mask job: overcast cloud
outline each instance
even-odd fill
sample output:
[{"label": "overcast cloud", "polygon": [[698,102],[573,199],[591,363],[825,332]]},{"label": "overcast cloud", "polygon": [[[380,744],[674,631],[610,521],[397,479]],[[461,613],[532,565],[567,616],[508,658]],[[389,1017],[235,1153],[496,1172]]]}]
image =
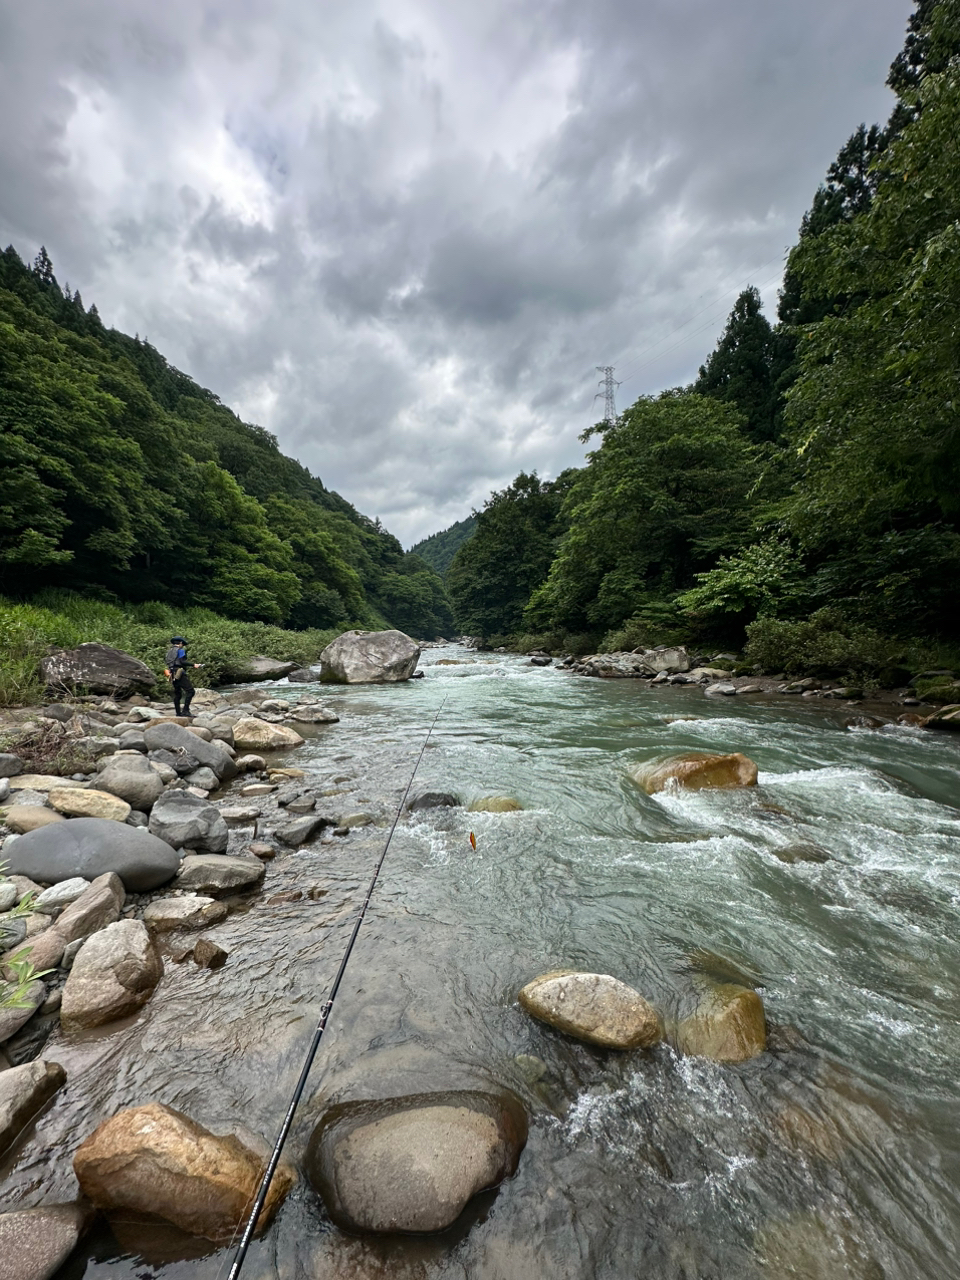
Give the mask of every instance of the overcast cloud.
[{"label": "overcast cloud", "polygon": [[893,100],[882,86],[913,6],[908,0],[420,0],[163,0],[0,0],[0,237],[30,257],[45,242],[59,277],[96,304],[105,322],[141,335],[242,415],[273,430],[285,450],[408,544],[461,518],[523,468],[550,476],[584,457],[577,435],[595,418],[596,364],[616,365],[621,408],[641,394],[688,381],[713,345],[739,288],[757,283],[772,315],[785,252],[829,162],[860,121],[885,120]]}]

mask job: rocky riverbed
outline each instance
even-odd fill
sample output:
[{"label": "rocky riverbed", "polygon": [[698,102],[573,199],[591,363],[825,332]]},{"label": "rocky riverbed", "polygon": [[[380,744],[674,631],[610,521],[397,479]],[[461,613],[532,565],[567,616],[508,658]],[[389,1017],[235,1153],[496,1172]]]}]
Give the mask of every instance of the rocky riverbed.
[{"label": "rocky riverbed", "polygon": [[[144,1263],[211,1279],[223,1263],[220,1228],[175,1216],[183,1195],[126,1201],[91,1224],[87,1210],[52,1209],[76,1199],[79,1173],[98,1197],[105,1151],[144,1161],[143,1122],[162,1133],[189,1177],[221,1143],[248,1169],[274,1133],[366,882],[434,712],[447,699],[412,795],[432,798],[404,814],[291,1143],[286,1199],[251,1256],[252,1275],[620,1276],[624,1257],[651,1274],[780,1274],[783,1257],[843,1262],[850,1274],[933,1275],[919,1242],[888,1231],[871,1202],[870,1177],[894,1161],[895,1196],[913,1206],[912,1171],[937,1147],[923,1081],[938,1070],[929,998],[875,1004],[890,980],[853,965],[864,1005],[827,954],[824,908],[858,898],[856,933],[877,939],[890,929],[911,954],[909,923],[923,918],[948,988],[957,972],[940,916],[951,911],[940,881],[910,880],[908,845],[938,865],[955,825],[947,797],[956,766],[953,738],[895,724],[888,734],[845,729],[842,703],[828,719],[782,696],[764,710],[692,687],[571,681],[523,660],[431,649],[418,684],[331,690],[290,683],[203,696],[193,726],[172,723],[162,705],[92,701],[56,707],[71,736],[105,740],[82,777],[36,777],[10,792],[53,819],[10,846],[93,821],[160,842],[177,855],[176,879],[134,887],[81,857],[24,918],[32,939],[71,938],[43,981],[43,1000],[5,1044],[12,1072],[30,1068],[37,1115],[20,1126],[0,1170],[1,1208],[37,1210],[9,1227],[52,1245],[88,1228],[69,1275],[135,1275]],[[756,763],[746,786],[648,792],[633,776],[662,760],[739,755]],[[431,1186],[453,1217],[418,1216],[426,1197],[388,1196],[362,1174],[363,1155],[407,1170],[389,1188]],[[246,720],[298,734],[302,744],[252,748],[241,727]],[[91,817],[66,796],[100,792],[131,807],[125,817]],[[913,1027],[910,1067],[896,1051],[906,1041],[870,1019],[878,1010]],[[409,1153],[447,1150],[442,1180],[427,1160],[418,1185]],[[928,1177],[922,1185],[952,1224],[953,1197]],[[166,1213],[167,1228],[133,1219],[133,1210]],[[238,771],[203,788],[197,771],[232,770]],[[389,1233],[441,1229],[440,1236],[403,1239]],[[339,1159],[362,1173],[350,1184],[337,1172]]]}]

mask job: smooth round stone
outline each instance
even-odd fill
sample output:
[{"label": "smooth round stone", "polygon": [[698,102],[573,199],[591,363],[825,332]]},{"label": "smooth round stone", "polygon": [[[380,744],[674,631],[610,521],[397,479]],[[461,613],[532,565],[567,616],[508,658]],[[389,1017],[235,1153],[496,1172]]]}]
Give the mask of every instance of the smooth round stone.
[{"label": "smooth round stone", "polygon": [[536,1018],[585,1042],[616,1049],[648,1048],[659,1042],[663,1034],[662,1022],[656,1009],[637,991],[610,975],[570,971],[557,971],[542,975],[526,985],[517,997],[522,1007]]}]

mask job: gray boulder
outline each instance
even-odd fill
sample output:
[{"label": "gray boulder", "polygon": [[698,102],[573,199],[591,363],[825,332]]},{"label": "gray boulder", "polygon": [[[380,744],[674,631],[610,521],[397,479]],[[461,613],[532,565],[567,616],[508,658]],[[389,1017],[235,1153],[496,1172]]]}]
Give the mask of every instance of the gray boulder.
[{"label": "gray boulder", "polygon": [[305,1164],[309,1179],[323,1199],[333,1221],[349,1232],[430,1233],[442,1230],[454,1222],[474,1194],[498,1184],[515,1171],[527,1136],[527,1117],[517,1097],[507,1093],[497,1095],[474,1091],[451,1091],[374,1101],[350,1102],[331,1107],[320,1120],[308,1144]]},{"label": "gray boulder", "polygon": [[407,681],[416,669],[421,650],[417,642],[398,630],[371,632],[352,630],[344,633],[325,648],[320,657],[321,681],[335,683],[376,683]]},{"label": "gray boulder", "polygon": [[105,693],[117,697],[125,697],[134,693],[151,693],[157,683],[157,676],[146,664],[126,653],[98,642],[91,642],[50,655],[41,660],[41,672],[48,689],[71,690],[80,686],[95,693]]},{"label": "gray boulder", "polygon": [[77,955],[64,987],[60,1015],[63,1028],[68,1031],[100,1026],[136,1012],[146,1002],[162,976],[163,964],[156,946],[144,924],[136,920],[123,920],[116,922],[89,938]]},{"label": "gray boulder", "polygon": [[320,674],[307,667],[293,669],[288,674],[288,680],[292,683],[306,683],[319,681]]},{"label": "gray boulder", "polygon": [[11,753],[0,753],[0,777],[7,778],[16,776],[23,772],[23,762],[21,758],[15,754]]},{"label": "gray boulder", "polygon": [[229,840],[228,826],[217,808],[205,800],[182,790],[172,790],[164,793],[151,809],[148,827],[151,834],[166,842],[173,849],[189,848],[215,854],[225,854]]},{"label": "gray boulder", "polygon": [[458,797],[450,793],[426,792],[418,795],[408,803],[407,810],[414,812],[445,807],[459,807],[462,803]]},{"label": "gray boulder", "polygon": [[187,776],[201,767],[198,759],[187,752],[174,752],[162,749],[148,751],[148,760],[158,773],[164,783],[175,781],[178,776]]},{"label": "gray boulder", "polygon": [[220,785],[219,780],[212,770],[203,766],[186,776],[185,780],[189,786],[198,788],[209,792],[217,789]]},{"label": "gray boulder", "polygon": [[143,830],[106,819],[92,818],[77,818],[26,833],[3,852],[11,872],[27,876],[38,881],[53,884],[78,876],[92,880],[108,872],[115,872],[129,891],[142,892],[157,888],[172,878],[179,866],[179,858],[170,845]]},{"label": "gray boulder", "polygon": [[93,1217],[93,1210],[83,1203],[50,1204],[31,1209],[16,1209],[0,1215],[0,1280],[51,1280],[73,1251]]},{"label": "gray boulder", "polygon": [[193,768],[202,765],[211,769],[221,781],[226,781],[236,776],[238,770],[224,743],[217,739],[207,742],[180,725],[167,723],[145,727],[143,736],[149,751],[167,750],[175,755],[188,756],[197,761]]},{"label": "gray boulder", "polygon": [[90,882],[82,877],[74,877],[51,886],[39,894],[33,904],[33,910],[44,914],[55,915],[61,910],[76,901],[89,887]]},{"label": "gray boulder", "polygon": [[337,826],[336,820],[327,816],[310,813],[291,822],[278,829],[275,834],[278,840],[291,847],[297,847],[305,843],[326,826]]},{"label": "gray boulder", "polygon": [[132,808],[145,813],[149,811],[163,791],[163,782],[157,771],[151,767],[150,763],[142,754],[121,754],[112,756],[96,778],[97,789],[105,791],[127,802]]},{"label": "gray boulder", "polygon": [[128,751],[133,750],[145,754],[147,750],[145,740],[141,731],[135,728],[130,728],[119,734],[118,738],[120,749]]},{"label": "gray boulder", "polygon": [[[0,1156],[10,1148],[20,1133],[65,1082],[66,1074],[62,1066],[56,1063],[37,1060],[0,1072]],[[0,1245],[2,1245],[2,1231],[0,1231]],[[0,1275],[4,1265],[0,1261]]]},{"label": "gray boulder", "polygon": [[10,779],[7,777],[0,777],[0,805],[8,800],[11,793]]},{"label": "gray boulder", "polygon": [[191,854],[184,858],[176,879],[176,886],[203,894],[215,896],[249,887],[260,882],[265,874],[265,866],[258,858],[239,857],[220,855]]},{"label": "gray boulder", "polygon": [[281,661],[262,655],[255,655],[244,662],[233,672],[238,680],[271,680],[280,679],[287,676],[297,668],[297,663],[290,661]]}]

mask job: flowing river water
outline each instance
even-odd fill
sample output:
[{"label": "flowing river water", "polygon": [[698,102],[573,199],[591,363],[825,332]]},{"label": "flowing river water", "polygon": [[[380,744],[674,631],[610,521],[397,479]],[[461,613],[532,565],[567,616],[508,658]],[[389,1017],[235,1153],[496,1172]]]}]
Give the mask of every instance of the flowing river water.
[{"label": "flowing river water", "polygon": [[[496,814],[446,808],[404,817],[397,830],[287,1149],[295,1163],[326,1102],[451,1088],[508,1086],[525,1101],[532,1123],[517,1175],[473,1203],[457,1226],[438,1238],[367,1240],[342,1234],[303,1181],[245,1263],[248,1280],[714,1280],[797,1276],[809,1280],[939,1280],[960,1274],[960,1025],[960,742],[949,735],[897,727],[880,732],[844,728],[850,710],[787,699],[707,699],[699,689],[656,690],[636,681],[584,680],[507,655],[476,654],[453,646],[425,653],[423,681],[330,690],[341,724],[323,728],[288,761],[316,773],[333,812],[368,810],[381,822],[269,863],[264,891],[208,933],[231,953],[219,972],[168,962],[161,985],[138,1018],[75,1042],[52,1039],[44,1055],[64,1063],[69,1081],[2,1174],[0,1208],[73,1198],[72,1152],[101,1120],[122,1107],[159,1099],[222,1133],[239,1123],[273,1140],[375,859],[432,717],[444,705],[414,789],[516,797],[524,812]],[[623,1054],[592,1049],[531,1020],[516,1004],[516,991],[536,974],[563,966],[616,974],[673,1015],[687,1008],[698,974],[757,986],[770,1024],[769,1052],[737,1068],[679,1056],[667,1046]],[[229,1251],[120,1221],[97,1229],[61,1274],[66,1280],[222,1280]],[[759,763],[761,785],[747,790],[646,795],[628,779],[632,763],[689,750],[742,751]],[[826,863],[782,863],[772,849],[811,840],[831,854]],[[272,894],[302,888],[302,900],[269,904]]]}]

